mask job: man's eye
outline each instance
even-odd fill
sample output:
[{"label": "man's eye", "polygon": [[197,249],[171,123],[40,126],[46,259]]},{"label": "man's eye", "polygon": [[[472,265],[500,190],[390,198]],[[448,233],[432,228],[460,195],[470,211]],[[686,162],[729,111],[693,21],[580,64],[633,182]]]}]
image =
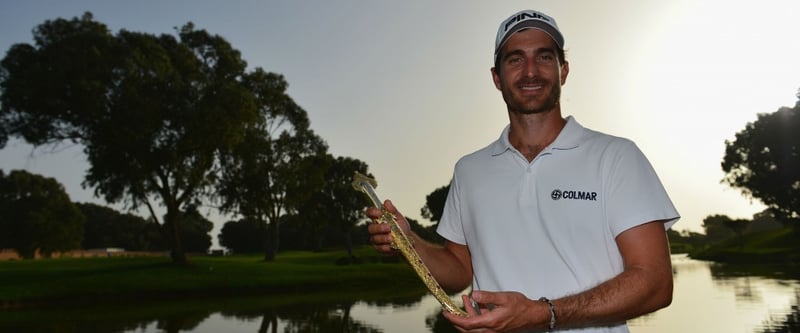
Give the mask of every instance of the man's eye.
[{"label": "man's eye", "polygon": [[554,58],[552,54],[542,54],[538,56],[538,60],[541,62],[551,62],[555,59]]},{"label": "man's eye", "polygon": [[508,59],[508,64],[513,65],[520,64],[522,62],[522,58],[518,57],[513,57]]}]

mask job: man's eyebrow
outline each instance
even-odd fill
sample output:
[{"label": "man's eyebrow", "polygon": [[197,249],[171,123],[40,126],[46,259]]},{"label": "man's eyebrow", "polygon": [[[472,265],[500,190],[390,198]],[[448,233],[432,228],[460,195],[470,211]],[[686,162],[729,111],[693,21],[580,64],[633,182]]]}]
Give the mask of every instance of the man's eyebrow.
[{"label": "man's eyebrow", "polygon": [[[512,56],[516,55],[523,56],[526,52],[522,49],[515,49],[509,51],[504,54],[502,59],[504,60]],[[544,53],[549,53],[554,54],[556,53],[556,49],[551,47],[541,47],[534,50],[534,54],[537,55]]]},{"label": "man's eyebrow", "polygon": [[535,54],[548,53],[556,53],[556,51],[554,48],[550,47],[542,47],[535,50]]},{"label": "man's eyebrow", "polygon": [[512,56],[520,56],[524,55],[524,51],[521,49],[514,49],[516,50],[512,50],[504,54],[503,58],[504,60],[507,59]]}]

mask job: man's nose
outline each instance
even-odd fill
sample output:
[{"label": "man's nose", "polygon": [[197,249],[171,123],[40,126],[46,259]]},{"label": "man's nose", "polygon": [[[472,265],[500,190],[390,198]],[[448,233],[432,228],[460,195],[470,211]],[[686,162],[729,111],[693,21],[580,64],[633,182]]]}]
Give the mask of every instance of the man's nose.
[{"label": "man's nose", "polygon": [[525,72],[527,77],[535,77],[538,73],[538,69],[539,71],[537,64],[534,60],[535,59],[529,59],[526,61],[525,68]]}]

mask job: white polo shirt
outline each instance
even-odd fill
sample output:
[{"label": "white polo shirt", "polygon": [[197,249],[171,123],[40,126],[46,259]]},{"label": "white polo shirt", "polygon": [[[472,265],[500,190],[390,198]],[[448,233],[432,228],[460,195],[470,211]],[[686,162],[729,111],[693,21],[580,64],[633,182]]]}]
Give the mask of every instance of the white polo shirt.
[{"label": "white polo shirt", "polygon": [[[665,229],[673,225],[680,217],[650,163],[632,141],[587,129],[568,116],[566,125],[553,143],[547,147],[530,163],[509,143],[507,126],[498,140],[485,148],[463,157],[457,162],[444,210],[437,232],[450,241],[469,246],[474,271],[473,286],[476,290],[501,291],[519,291],[532,300],[543,296],[553,299],[587,290],[619,274],[623,269],[622,259],[614,238],[631,227],[657,220],[666,220]],[[627,332],[625,325],[620,325],[611,331]]]}]

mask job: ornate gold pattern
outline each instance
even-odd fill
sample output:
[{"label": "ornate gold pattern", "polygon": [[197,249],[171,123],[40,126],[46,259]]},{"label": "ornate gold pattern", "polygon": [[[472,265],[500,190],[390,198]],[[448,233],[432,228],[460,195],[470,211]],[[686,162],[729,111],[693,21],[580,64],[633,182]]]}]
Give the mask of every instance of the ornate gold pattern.
[{"label": "ornate gold pattern", "polygon": [[437,282],[413,246],[413,242],[409,239],[399,226],[395,215],[387,211],[383,206],[373,188],[378,185],[375,180],[356,171],[352,184],[355,189],[363,192],[369,197],[375,206],[381,209],[382,214],[376,223],[389,223],[391,227],[391,234],[393,238],[392,248],[399,250],[432,294],[443,307],[446,311],[459,316],[466,317],[468,314],[454,303]]}]

